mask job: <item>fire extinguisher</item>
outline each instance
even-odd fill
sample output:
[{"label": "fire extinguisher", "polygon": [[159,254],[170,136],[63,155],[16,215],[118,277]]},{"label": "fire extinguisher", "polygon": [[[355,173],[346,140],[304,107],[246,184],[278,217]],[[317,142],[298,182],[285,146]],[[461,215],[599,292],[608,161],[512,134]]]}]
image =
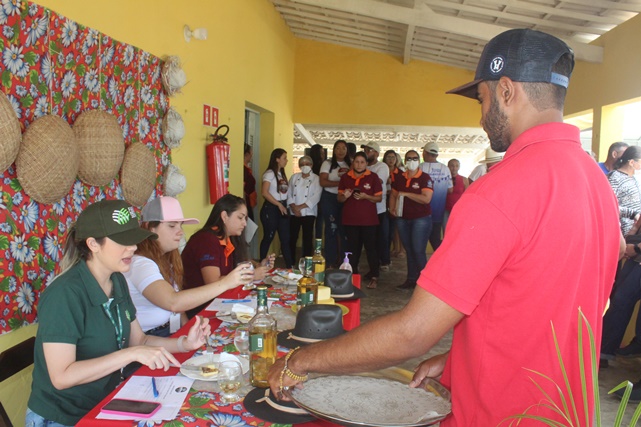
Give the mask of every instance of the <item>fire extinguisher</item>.
[{"label": "fire extinguisher", "polygon": [[[209,183],[210,203],[213,204],[221,197],[229,192],[230,146],[227,142],[226,136],[229,131],[228,125],[221,125],[216,129],[215,133],[211,135],[214,141],[206,146],[206,151],[208,174]],[[218,133],[224,130],[224,134]]]}]

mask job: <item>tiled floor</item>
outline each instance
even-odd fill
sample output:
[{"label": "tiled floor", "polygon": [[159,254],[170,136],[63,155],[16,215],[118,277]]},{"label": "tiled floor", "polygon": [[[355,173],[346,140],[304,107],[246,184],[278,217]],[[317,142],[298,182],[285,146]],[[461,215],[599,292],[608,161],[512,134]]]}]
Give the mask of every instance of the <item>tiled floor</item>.
[{"label": "tiled floor", "polygon": [[[361,317],[363,321],[400,309],[406,304],[411,295],[411,291],[399,291],[394,288],[405,280],[406,269],[405,258],[393,258],[391,267],[388,272],[382,272],[379,281],[378,288],[374,290],[364,289],[369,296],[361,301]],[[620,400],[607,394],[614,386],[627,379],[633,381],[641,379],[641,359],[619,359],[610,363],[610,367],[602,370],[599,374],[601,413],[602,426],[613,426]],[[441,353],[448,350],[451,344],[451,333],[448,333],[425,357],[414,359],[407,362],[401,366],[411,370],[422,360],[432,355]],[[629,422],[637,404],[629,404],[624,417],[622,426],[630,426]],[[360,268],[361,272],[368,272],[364,254],[363,255]]]}]

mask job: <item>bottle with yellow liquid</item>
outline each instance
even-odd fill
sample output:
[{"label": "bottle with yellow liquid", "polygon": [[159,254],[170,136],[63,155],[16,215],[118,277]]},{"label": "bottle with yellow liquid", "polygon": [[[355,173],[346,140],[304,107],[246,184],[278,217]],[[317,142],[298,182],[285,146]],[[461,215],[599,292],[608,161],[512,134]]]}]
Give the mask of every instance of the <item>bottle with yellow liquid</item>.
[{"label": "bottle with yellow liquid", "polygon": [[315,250],[314,254],[312,258],[313,262],[313,278],[317,281],[319,285],[323,285],[326,265],[325,259],[322,254],[322,239],[315,239]]},{"label": "bottle with yellow liquid", "polygon": [[313,270],[312,257],[305,257],[305,267],[302,278],[298,280],[297,289],[297,305],[299,309],[308,305],[317,303],[318,297],[318,283],[313,276]]},{"label": "bottle with yellow liquid", "polygon": [[267,294],[267,289],[264,285],[257,288],[257,310],[256,314],[250,321],[248,325],[250,336],[250,381],[253,387],[265,388],[269,387],[268,378],[268,371],[275,361],[277,356],[277,323],[275,318],[268,313]]}]

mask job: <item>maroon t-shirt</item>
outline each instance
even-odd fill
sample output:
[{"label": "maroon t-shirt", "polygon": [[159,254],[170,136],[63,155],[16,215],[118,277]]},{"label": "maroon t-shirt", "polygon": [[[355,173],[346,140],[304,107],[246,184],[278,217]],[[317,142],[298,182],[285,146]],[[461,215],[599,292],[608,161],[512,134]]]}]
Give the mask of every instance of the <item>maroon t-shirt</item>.
[{"label": "maroon t-shirt", "polygon": [[[224,240],[220,240],[216,234],[210,230],[200,230],[190,237],[181,255],[184,269],[184,274],[183,287],[185,290],[205,285],[202,274],[201,269],[210,266],[219,268],[221,276],[229,274],[234,268],[233,244]],[[225,292],[217,297],[224,298],[235,298],[237,295],[237,290],[233,289]],[[188,311],[189,318],[192,317],[204,308],[209,303],[206,303],[196,308]]]},{"label": "maroon t-shirt", "polygon": [[[392,186],[392,191],[420,194],[427,191],[433,192],[433,182],[430,176],[426,173],[418,169],[416,174],[412,178],[408,178],[408,171],[396,176]],[[421,204],[405,196],[403,203],[403,219],[415,219],[431,215],[431,208],[429,204]]]},{"label": "maroon t-shirt", "polygon": [[[376,206],[376,203],[366,200],[357,200],[350,196],[344,203],[341,215],[343,225],[366,226],[377,225],[379,224]],[[369,195],[382,195],[382,187],[380,179],[376,173],[366,170],[359,178],[355,177],[353,170],[351,170],[342,176],[339,182],[338,193],[341,194],[347,189],[357,189],[362,192]]]}]

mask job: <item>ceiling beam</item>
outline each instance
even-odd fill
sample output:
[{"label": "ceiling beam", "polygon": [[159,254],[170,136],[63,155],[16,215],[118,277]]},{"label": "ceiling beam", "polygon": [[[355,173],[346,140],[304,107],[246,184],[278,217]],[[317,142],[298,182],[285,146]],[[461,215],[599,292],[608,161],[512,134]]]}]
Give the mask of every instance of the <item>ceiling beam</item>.
[{"label": "ceiling beam", "polygon": [[413,25],[407,25],[407,31],[405,37],[405,41],[403,53],[403,64],[407,65],[410,61],[411,57],[412,43],[416,27]]},{"label": "ceiling beam", "polygon": [[563,0],[563,3],[574,4],[582,6],[589,6],[601,8],[606,9],[610,9],[631,12],[637,13],[641,13],[641,3],[637,2],[631,3],[620,2],[616,1],[598,0]]},{"label": "ceiling beam", "polygon": [[[294,3],[304,4],[366,16],[399,23],[459,34],[478,39],[488,41],[495,36],[511,28],[492,24],[488,24],[466,19],[437,14],[427,9],[410,9],[370,0],[290,0]],[[576,59],[591,62],[601,62],[603,57],[603,48],[582,43],[566,41],[575,53]]]},{"label": "ceiling beam", "polygon": [[305,127],[304,125],[299,123],[295,123],[294,126],[296,130],[297,131],[298,131],[305,141],[311,146],[317,143],[315,141],[314,139],[310,133]]},{"label": "ceiling beam", "polygon": [[[501,10],[497,10],[475,6],[439,0],[426,0],[426,3],[429,5],[458,10],[464,12],[468,12],[484,16],[489,16],[494,18],[503,19],[519,22],[524,26],[531,27],[532,24],[545,27],[557,28],[561,25],[564,31],[581,32],[593,34],[599,36],[608,31],[606,29],[598,30],[594,28],[590,27],[566,23],[561,23],[549,20],[506,12],[506,8]],[[507,6],[512,6],[509,1],[505,1],[500,4]],[[576,17],[572,17],[579,20],[584,19],[588,20],[590,19]],[[560,9],[554,9],[557,11],[556,15],[560,15]]]},{"label": "ceiling beam", "polygon": [[557,6],[548,6],[528,1],[518,0],[484,0],[485,4],[503,5],[533,12],[558,16],[574,19],[587,21],[597,23],[617,26],[624,21],[622,19],[613,17],[579,12],[574,10],[562,9],[561,7],[565,4],[572,3],[565,1],[557,4]]}]

